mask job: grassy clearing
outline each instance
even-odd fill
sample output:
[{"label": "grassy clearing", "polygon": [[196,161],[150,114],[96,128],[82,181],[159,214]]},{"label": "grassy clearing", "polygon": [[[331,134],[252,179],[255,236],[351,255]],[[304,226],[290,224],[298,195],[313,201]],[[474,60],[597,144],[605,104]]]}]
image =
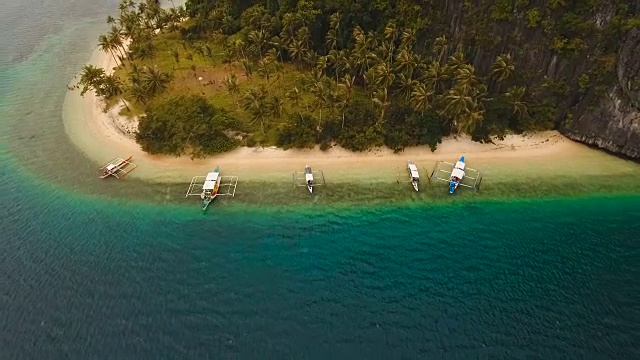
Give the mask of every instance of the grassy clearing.
[{"label": "grassy clearing", "polygon": [[[254,69],[252,77],[247,78],[239,63],[223,63],[223,41],[220,37],[206,43],[212,48],[212,56],[208,57],[197,52],[195,48],[183,41],[178,33],[157,34],[153,41],[156,51],[151,58],[127,61],[114,72],[124,83],[128,82],[129,72],[134,64],[139,67],[156,67],[172,75],[171,82],[165,91],[155,97],[156,99],[171,98],[179,95],[198,94],[205,96],[215,107],[224,109],[238,119],[241,125],[241,130],[250,133],[257,144],[266,145],[274,145],[277,134],[277,127],[285,122],[287,115],[296,113],[301,109],[310,109],[312,100],[311,95],[303,93],[301,101],[296,108],[286,97],[286,93],[296,86],[301,90],[299,83],[305,72],[299,70],[292,64],[280,63],[280,70],[270,76],[269,80],[264,79]],[[269,119],[265,135],[261,132],[259,123],[253,123],[250,114],[242,108],[242,97],[250,90],[263,87],[270,96],[279,96],[285,102],[282,117]],[[133,117],[143,114],[145,105],[137,102],[125,93],[123,97],[129,102],[131,110],[123,109],[119,113],[124,116]],[[237,76],[239,88],[239,92],[234,94],[227,89],[224,79],[233,73]],[[112,107],[118,100],[111,100]]]}]

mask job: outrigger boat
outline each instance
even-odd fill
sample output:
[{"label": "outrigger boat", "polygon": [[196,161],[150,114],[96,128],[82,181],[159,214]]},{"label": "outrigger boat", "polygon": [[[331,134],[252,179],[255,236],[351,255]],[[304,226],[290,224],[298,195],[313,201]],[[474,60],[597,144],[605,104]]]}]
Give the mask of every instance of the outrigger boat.
[{"label": "outrigger boat", "polygon": [[463,155],[458,162],[457,161],[455,165],[450,177],[449,190],[450,194],[453,194],[458,187],[461,181],[465,174],[465,158]]},{"label": "outrigger boat", "polygon": [[[193,177],[185,197],[192,196],[199,196],[202,201],[202,211],[206,210],[207,208],[216,197],[229,195],[234,198],[238,180],[238,176],[220,176],[220,167],[216,165],[216,168],[205,176],[197,176]],[[221,188],[223,189],[221,193]]]},{"label": "outrigger boat", "polygon": [[101,167],[102,173],[99,178],[103,179],[112,176],[119,178],[126,176],[130,172],[134,170],[138,166],[131,162],[132,156],[130,156],[126,159],[116,158],[110,161]]},{"label": "outrigger boat", "polygon": [[305,166],[305,171],[304,169],[305,176],[306,186],[309,192],[313,193],[314,180],[313,173],[313,172],[310,166],[306,165]]},{"label": "outrigger boat", "polygon": [[325,184],[323,170],[312,170],[309,165],[305,165],[304,172],[294,172],[292,175],[292,179],[295,187],[306,187],[309,193],[313,194],[313,189],[317,186],[321,186]]},{"label": "outrigger boat", "polygon": [[[449,185],[449,193],[454,194],[458,187],[461,186],[471,188],[479,192],[479,187],[482,180],[482,174],[477,170],[466,167],[465,158],[463,155],[455,164],[442,161],[438,161],[431,175],[431,177],[447,182]],[[464,179],[470,179],[465,183],[461,182]],[[471,172],[471,176],[467,173]]]},{"label": "outrigger boat", "polygon": [[410,160],[408,160],[408,171],[410,179],[410,181],[413,187],[416,191],[419,191],[419,173],[416,164],[414,163]]},{"label": "outrigger boat", "polygon": [[209,172],[206,176],[202,189],[201,197],[202,201],[202,211],[206,210],[209,205],[218,194],[221,179],[220,174],[220,169],[218,165],[213,172]]}]

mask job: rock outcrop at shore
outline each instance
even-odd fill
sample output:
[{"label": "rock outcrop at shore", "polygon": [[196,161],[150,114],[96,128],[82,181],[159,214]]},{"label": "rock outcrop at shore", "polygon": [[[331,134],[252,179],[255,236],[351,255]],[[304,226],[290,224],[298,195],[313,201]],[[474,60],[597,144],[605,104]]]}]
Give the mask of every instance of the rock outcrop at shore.
[{"label": "rock outcrop at shore", "polygon": [[587,110],[580,116],[560,128],[561,132],[567,137],[587,144],[594,145],[607,150],[640,161],[640,29],[636,28],[629,33],[621,48],[618,61],[617,74],[617,79],[608,96],[603,99],[595,110]]}]

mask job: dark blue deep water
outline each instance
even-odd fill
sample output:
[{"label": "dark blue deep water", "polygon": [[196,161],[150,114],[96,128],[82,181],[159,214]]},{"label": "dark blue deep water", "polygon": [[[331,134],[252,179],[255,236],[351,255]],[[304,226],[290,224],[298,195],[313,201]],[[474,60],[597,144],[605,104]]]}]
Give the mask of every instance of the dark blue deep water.
[{"label": "dark blue deep water", "polygon": [[119,197],[96,197],[73,182],[72,171],[46,168],[47,157],[65,157],[79,166],[94,166],[66,141],[60,114],[65,85],[90,54],[107,14],[115,12],[117,2],[11,0],[0,5],[0,25],[4,35],[0,41],[1,140],[0,155],[0,359],[443,359],[639,359],[640,307],[640,195],[551,199],[462,202],[385,207],[380,205],[296,209],[292,207],[221,206],[203,216],[197,206],[146,204]]}]

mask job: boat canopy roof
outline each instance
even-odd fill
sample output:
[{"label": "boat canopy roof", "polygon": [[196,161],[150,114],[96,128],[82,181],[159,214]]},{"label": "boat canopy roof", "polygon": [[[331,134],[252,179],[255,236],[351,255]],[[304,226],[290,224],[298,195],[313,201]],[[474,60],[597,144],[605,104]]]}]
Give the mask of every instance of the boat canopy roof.
[{"label": "boat canopy roof", "polygon": [[208,173],[205,179],[205,181],[215,181],[217,180],[219,176],[219,172],[212,172]]},{"label": "boat canopy roof", "polygon": [[216,182],[217,181],[213,181],[209,180],[210,181],[205,181],[202,188],[204,190],[213,190],[215,188]]},{"label": "boat canopy roof", "polygon": [[311,174],[312,172],[312,171],[311,167],[307,165],[306,167],[305,165],[305,173],[307,174]]},{"label": "boat canopy roof", "polygon": [[411,174],[412,178],[419,178],[419,174],[417,170],[411,170]]},{"label": "boat canopy roof", "polygon": [[416,171],[417,173],[417,169],[418,170],[416,165],[412,163],[409,163],[408,166],[411,171]]},{"label": "boat canopy roof", "polygon": [[458,161],[455,166],[455,168],[463,170],[465,169],[465,163],[461,161]]},{"label": "boat canopy roof", "polygon": [[451,176],[454,177],[454,176],[460,178],[461,180],[464,176],[465,172],[462,170],[458,168],[457,168],[453,170]]},{"label": "boat canopy roof", "polygon": [[114,164],[108,164],[106,168],[106,170],[110,170],[108,171],[115,169],[116,167],[116,165]]},{"label": "boat canopy roof", "polygon": [[305,179],[306,181],[313,180],[313,175],[312,173],[308,173],[306,174],[305,175]]}]

